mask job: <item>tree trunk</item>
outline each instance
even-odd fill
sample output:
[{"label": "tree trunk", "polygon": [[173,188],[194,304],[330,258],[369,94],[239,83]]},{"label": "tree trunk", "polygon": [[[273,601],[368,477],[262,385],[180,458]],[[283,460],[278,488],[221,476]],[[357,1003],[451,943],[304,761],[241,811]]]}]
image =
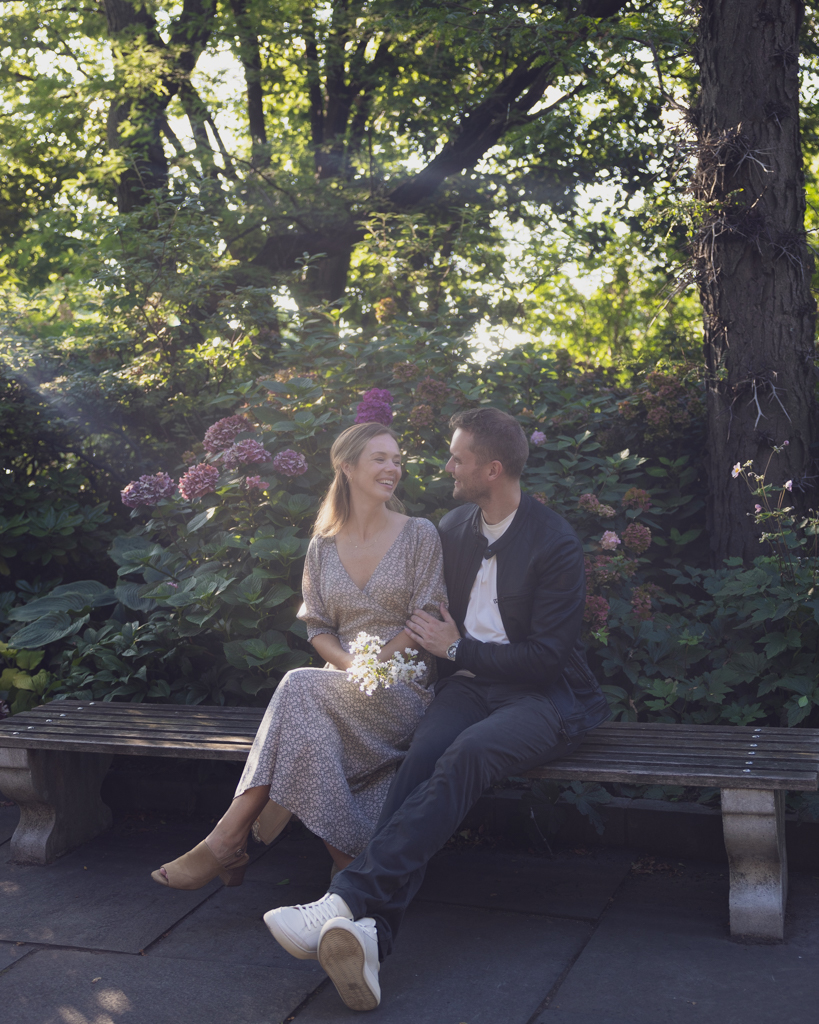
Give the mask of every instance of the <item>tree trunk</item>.
[{"label": "tree trunk", "polygon": [[814,342],[815,306],[810,289],[812,258],[806,244],[804,225],[805,203],[799,121],[798,38],[805,5],[791,0],[701,0],[698,51],[702,91],[695,117],[699,153],[694,193],[704,206],[694,248],[703,313],[707,391],[709,503],[708,522],[713,557],[717,563],[729,555],[750,559],[764,552],[752,514],[755,499],[731,472],[733,466],[751,461],[756,472],[763,473],[774,445],[789,444],[771,460],[768,481],[776,485],[793,480],[792,504],[802,511],[814,503],[819,418],[815,398]]}]

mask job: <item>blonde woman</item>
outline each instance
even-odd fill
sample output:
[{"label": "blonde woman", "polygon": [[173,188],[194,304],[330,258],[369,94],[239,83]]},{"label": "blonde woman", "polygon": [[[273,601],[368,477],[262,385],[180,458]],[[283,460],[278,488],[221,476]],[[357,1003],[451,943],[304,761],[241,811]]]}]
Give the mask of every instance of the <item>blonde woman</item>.
[{"label": "blonde woman", "polygon": [[249,859],[245,849],[251,826],[269,844],[294,814],[324,841],[338,870],[344,867],[363,850],[372,835],[387,791],[414,731],[434,695],[429,685],[433,659],[422,650],[428,673],[419,681],[363,694],[345,673],[352,661],[349,647],[361,631],[382,637],[381,661],[406,648],[417,648],[403,627],[409,616],[419,608],[437,616],[440,603],[446,601],[441,546],[436,529],[428,520],[407,517],[394,493],[402,474],[400,452],[395,432],[376,422],[348,427],[330,449],[335,478],[318,513],[303,576],[303,604],[297,616],[305,622],[311,644],[327,664],[324,669],[300,668],[289,672],[279,684],[258,731],[233,802],[211,833],[196,848],[152,873],[153,880],[176,889],[198,889],[219,874],[227,886],[240,884]]}]

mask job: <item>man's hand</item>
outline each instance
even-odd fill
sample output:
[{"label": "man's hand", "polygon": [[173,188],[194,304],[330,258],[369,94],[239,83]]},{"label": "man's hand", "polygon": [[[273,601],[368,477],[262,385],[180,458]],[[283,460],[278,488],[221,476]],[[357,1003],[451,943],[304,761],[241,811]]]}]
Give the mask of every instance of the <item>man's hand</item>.
[{"label": "man's hand", "polygon": [[406,624],[406,631],[414,641],[434,656],[445,658],[447,654],[447,650],[461,635],[454,620],[445,605],[441,603],[440,610],[443,617],[443,622],[421,610],[416,610]]}]

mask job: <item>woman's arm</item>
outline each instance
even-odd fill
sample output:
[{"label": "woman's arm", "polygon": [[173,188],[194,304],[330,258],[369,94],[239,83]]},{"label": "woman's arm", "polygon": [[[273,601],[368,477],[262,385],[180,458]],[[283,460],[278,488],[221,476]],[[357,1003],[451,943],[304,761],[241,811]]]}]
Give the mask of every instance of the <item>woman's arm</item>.
[{"label": "woman's arm", "polygon": [[329,633],[321,633],[312,637],[310,642],[320,656],[333,667],[339,670],[346,671],[352,664],[353,656],[344,650],[337,637]]},{"label": "woman's arm", "polygon": [[[328,633],[322,633],[313,637],[311,642],[317,653],[336,669],[347,671],[352,664],[353,656],[344,650],[336,636]],[[404,630],[381,648],[378,657],[379,661],[386,662],[397,652],[405,653],[406,648],[417,649],[418,645],[413,642],[408,633]]]},{"label": "woman's arm", "polygon": [[412,640],[406,630],[402,631],[380,649],[378,660],[384,662],[388,661],[397,651],[403,654],[407,648],[417,650],[419,645]]}]

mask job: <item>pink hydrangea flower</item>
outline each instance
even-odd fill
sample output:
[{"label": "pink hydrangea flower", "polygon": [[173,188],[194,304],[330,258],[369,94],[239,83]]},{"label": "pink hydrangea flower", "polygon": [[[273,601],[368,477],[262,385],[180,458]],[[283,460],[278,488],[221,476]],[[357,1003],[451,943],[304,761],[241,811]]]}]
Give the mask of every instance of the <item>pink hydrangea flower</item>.
[{"label": "pink hydrangea flower", "polygon": [[606,550],[614,550],[621,544],[621,540],[615,531],[605,531],[602,536],[600,542],[601,547]]},{"label": "pink hydrangea flower", "polygon": [[596,513],[600,505],[599,499],[593,493],[586,493],[581,495],[578,501],[579,508],[584,511],[592,513]]},{"label": "pink hydrangea flower", "polygon": [[598,630],[604,628],[607,622],[610,609],[609,602],[603,597],[599,595],[588,595],[585,600],[584,619],[591,626],[592,630]]},{"label": "pink hydrangea flower", "polygon": [[161,472],[154,475],[142,475],[138,480],[130,482],[121,492],[121,501],[128,507],[135,508],[141,505],[148,506],[156,506],[161,499],[172,497],[176,489],[176,483],[167,473]]},{"label": "pink hydrangea flower", "polygon": [[633,487],[628,489],[623,496],[622,501],[623,508],[627,509],[631,508],[646,511],[650,509],[652,504],[649,492],[640,488]]},{"label": "pink hydrangea flower", "polygon": [[393,420],[392,403],[393,399],[390,391],[385,389],[373,388],[365,392],[357,408],[355,423],[376,422],[389,425]]},{"label": "pink hydrangea flower", "polygon": [[542,445],[546,440],[546,435],[541,431],[537,430],[532,433],[531,438],[531,443],[537,446]]},{"label": "pink hydrangea flower", "polygon": [[277,454],[273,461],[273,467],[276,472],[286,476],[296,476],[304,474],[308,470],[308,465],[304,456],[290,449],[285,449]]},{"label": "pink hydrangea flower", "polygon": [[245,484],[248,490],[266,490],[270,485],[269,481],[262,480],[260,476],[256,475],[257,476],[248,476],[245,480]]},{"label": "pink hydrangea flower", "polygon": [[652,599],[662,593],[661,589],[655,585],[648,583],[634,588],[631,599],[631,603],[632,611],[636,619],[640,621],[649,621],[653,618]]},{"label": "pink hydrangea flower", "polygon": [[189,469],[179,480],[179,492],[185,500],[191,501],[214,491],[219,477],[219,469],[203,462]]},{"label": "pink hydrangea flower", "polygon": [[647,526],[633,521],[624,531],[622,538],[624,544],[638,555],[642,554],[650,547],[652,540],[652,535],[650,530]]},{"label": "pink hydrangea flower", "polygon": [[409,420],[412,425],[418,428],[424,428],[434,425],[435,419],[435,414],[433,408],[428,404],[418,404],[412,408],[409,416]]},{"label": "pink hydrangea flower", "polygon": [[217,421],[208,428],[203,439],[203,446],[210,455],[223,451],[231,446],[239,434],[253,428],[252,422],[246,417],[242,415],[235,415],[223,418]]},{"label": "pink hydrangea flower", "polygon": [[221,453],[219,457],[227,470],[236,470],[240,464],[253,464],[270,461],[272,457],[260,442],[252,439],[247,439],[235,443]]}]

